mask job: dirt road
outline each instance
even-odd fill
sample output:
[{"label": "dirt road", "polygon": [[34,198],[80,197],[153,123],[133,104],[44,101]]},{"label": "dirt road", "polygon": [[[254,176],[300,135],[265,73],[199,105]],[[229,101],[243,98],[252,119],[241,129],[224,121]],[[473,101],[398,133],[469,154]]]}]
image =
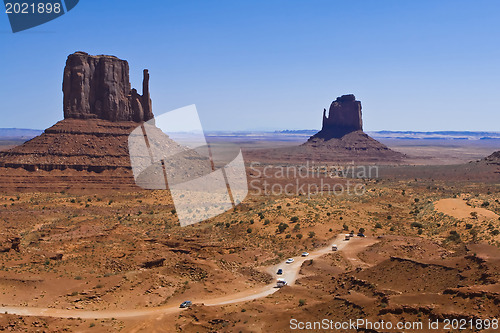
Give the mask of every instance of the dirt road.
[{"label": "dirt road", "polygon": [[[213,306],[243,302],[265,297],[280,289],[276,287],[276,278],[283,278],[289,285],[293,285],[298,277],[301,266],[304,261],[316,258],[332,251],[332,245],[337,244],[339,252],[347,246],[353,247],[348,260],[352,260],[354,264],[359,264],[359,259],[355,258],[352,253],[357,253],[364,248],[374,243],[376,240],[369,238],[361,238],[355,237],[349,241],[344,241],[344,233],[336,237],[328,246],[312,252],[306,257],[297,256],[293,258],[294,262],[290,264],[283,262],[266,268],[267,272],[272,275],[275,279],[272,283],[263,287],[255,288],[241,292],[216,298],[206,299],[192,299],[193,303],[203,304],[206,306]],[[0,307],[0,313],[28,316],[37,316],[67,318],[97,319],[112,318],[127,318],[165,314],[169,314],[182,311],[177,303],[160,307],[124,310],[100,310],[96,311],[69,309],[3,306]],[[277,275],[276,273],[279,267],[283,269],[283,275]]]}]

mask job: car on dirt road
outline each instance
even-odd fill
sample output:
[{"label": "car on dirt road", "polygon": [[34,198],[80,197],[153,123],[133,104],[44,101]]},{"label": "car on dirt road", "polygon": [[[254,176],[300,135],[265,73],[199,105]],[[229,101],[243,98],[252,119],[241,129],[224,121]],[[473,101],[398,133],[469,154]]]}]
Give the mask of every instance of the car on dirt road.
[{"label": "car on dirt road", "polygon": [[184,302],[180,304],[180,308],[187,308],[191,306],[192,304],[192,302],[190,301],[184,301]]},{"label": "car on dirt road", "polygon": [[332,251],[337,251],[338,250],[338,246],[334,244],[333,246],[332,244]]},{"label": "car on dirt road", "polygon": [[287,283],[284,279],[279,279],[278,278],[276,287],[279,288],[283,287],[288,284]]},{"label": "car on dirt road", "polygon": [[277,275],[282,275],[283,273],[283,269],[279,268],[277,271]]},{"label": "car on dirt road", "polygon": [[290,264],[294,262],[294,259],[292,258],[288,258],[286,261],[287,264]]},{"label": "car on dirt road", "polygon": [[303,257],[307,257],[309,254],[310,253],[303,251],[305,252],[302,252],[301,256]]}]

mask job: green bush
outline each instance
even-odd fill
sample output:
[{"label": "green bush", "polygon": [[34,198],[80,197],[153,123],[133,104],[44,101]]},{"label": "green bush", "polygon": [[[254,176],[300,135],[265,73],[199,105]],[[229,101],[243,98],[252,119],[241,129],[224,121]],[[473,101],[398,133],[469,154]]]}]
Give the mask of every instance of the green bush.
[{"label": "green bush", "polygon": [[279,233],[283,233],[285,230],[286,229],[288,228],[288,224],[284,223],[280,223],[278,226],[277,232],[278,231]]}]

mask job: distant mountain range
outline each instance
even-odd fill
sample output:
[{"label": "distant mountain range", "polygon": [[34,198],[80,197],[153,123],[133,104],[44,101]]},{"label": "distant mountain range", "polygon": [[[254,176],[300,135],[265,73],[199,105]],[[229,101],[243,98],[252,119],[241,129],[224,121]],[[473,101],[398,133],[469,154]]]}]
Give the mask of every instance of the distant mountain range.
[{"label": "distant mountain range", "polygon": [[0,128],[0,139],[3,140],[27,140],[39,135],[44,132],[42,131],[44,130],[29,129],[11,128]]},{"label": "distant mountain range", "polygon": [[[477,140],[500,139],[500,132],[469,131],[436,131],[432,132],[408,131],[367,131],[366,133],[377,139],[418,139],[441,140]],[[277,133],[291,135],[302,135],[307,136],[314,135],[319,130],[285,130],[281,131],[274,131]]]},{"label": "distant mountain range", "polygon": [[[500,132],[468,131],[440,131],[430,132],[408,131],[367,131],[366,133],[377,139],[406,139],[451,140],[500,140]],[[226,136],[230,137],[243,136],[274,136],[279,135],[299,137],[308,137],[313,135],[319,131],[311,128],[304,130],[292,130],[270,131],[213,131],[206,133],[209,136]],[[28,140],[43,133],[43,130],[31,129],[9,128],[0,128],[0,140]]]}]

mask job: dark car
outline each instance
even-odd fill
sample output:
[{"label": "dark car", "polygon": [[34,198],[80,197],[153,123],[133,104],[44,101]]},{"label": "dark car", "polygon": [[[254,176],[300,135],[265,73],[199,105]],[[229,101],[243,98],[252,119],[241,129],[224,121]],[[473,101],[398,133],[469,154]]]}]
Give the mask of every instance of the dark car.
[{"label": "dark car", "polygon": [[184,301],[184,302],[180,304],[180,308],[187,308],[191,306],[192,304],[192,302],[190,301]]},{"label": "dark car", "polygon": [[366,236],[362,233],[358,233],[357,236],[360,237],[364,237]]},{"label": "dark car", "polygon": [[279,275],[283,274],[283,269],[279,268],[281,269],[278,269],[277,274]]}]

